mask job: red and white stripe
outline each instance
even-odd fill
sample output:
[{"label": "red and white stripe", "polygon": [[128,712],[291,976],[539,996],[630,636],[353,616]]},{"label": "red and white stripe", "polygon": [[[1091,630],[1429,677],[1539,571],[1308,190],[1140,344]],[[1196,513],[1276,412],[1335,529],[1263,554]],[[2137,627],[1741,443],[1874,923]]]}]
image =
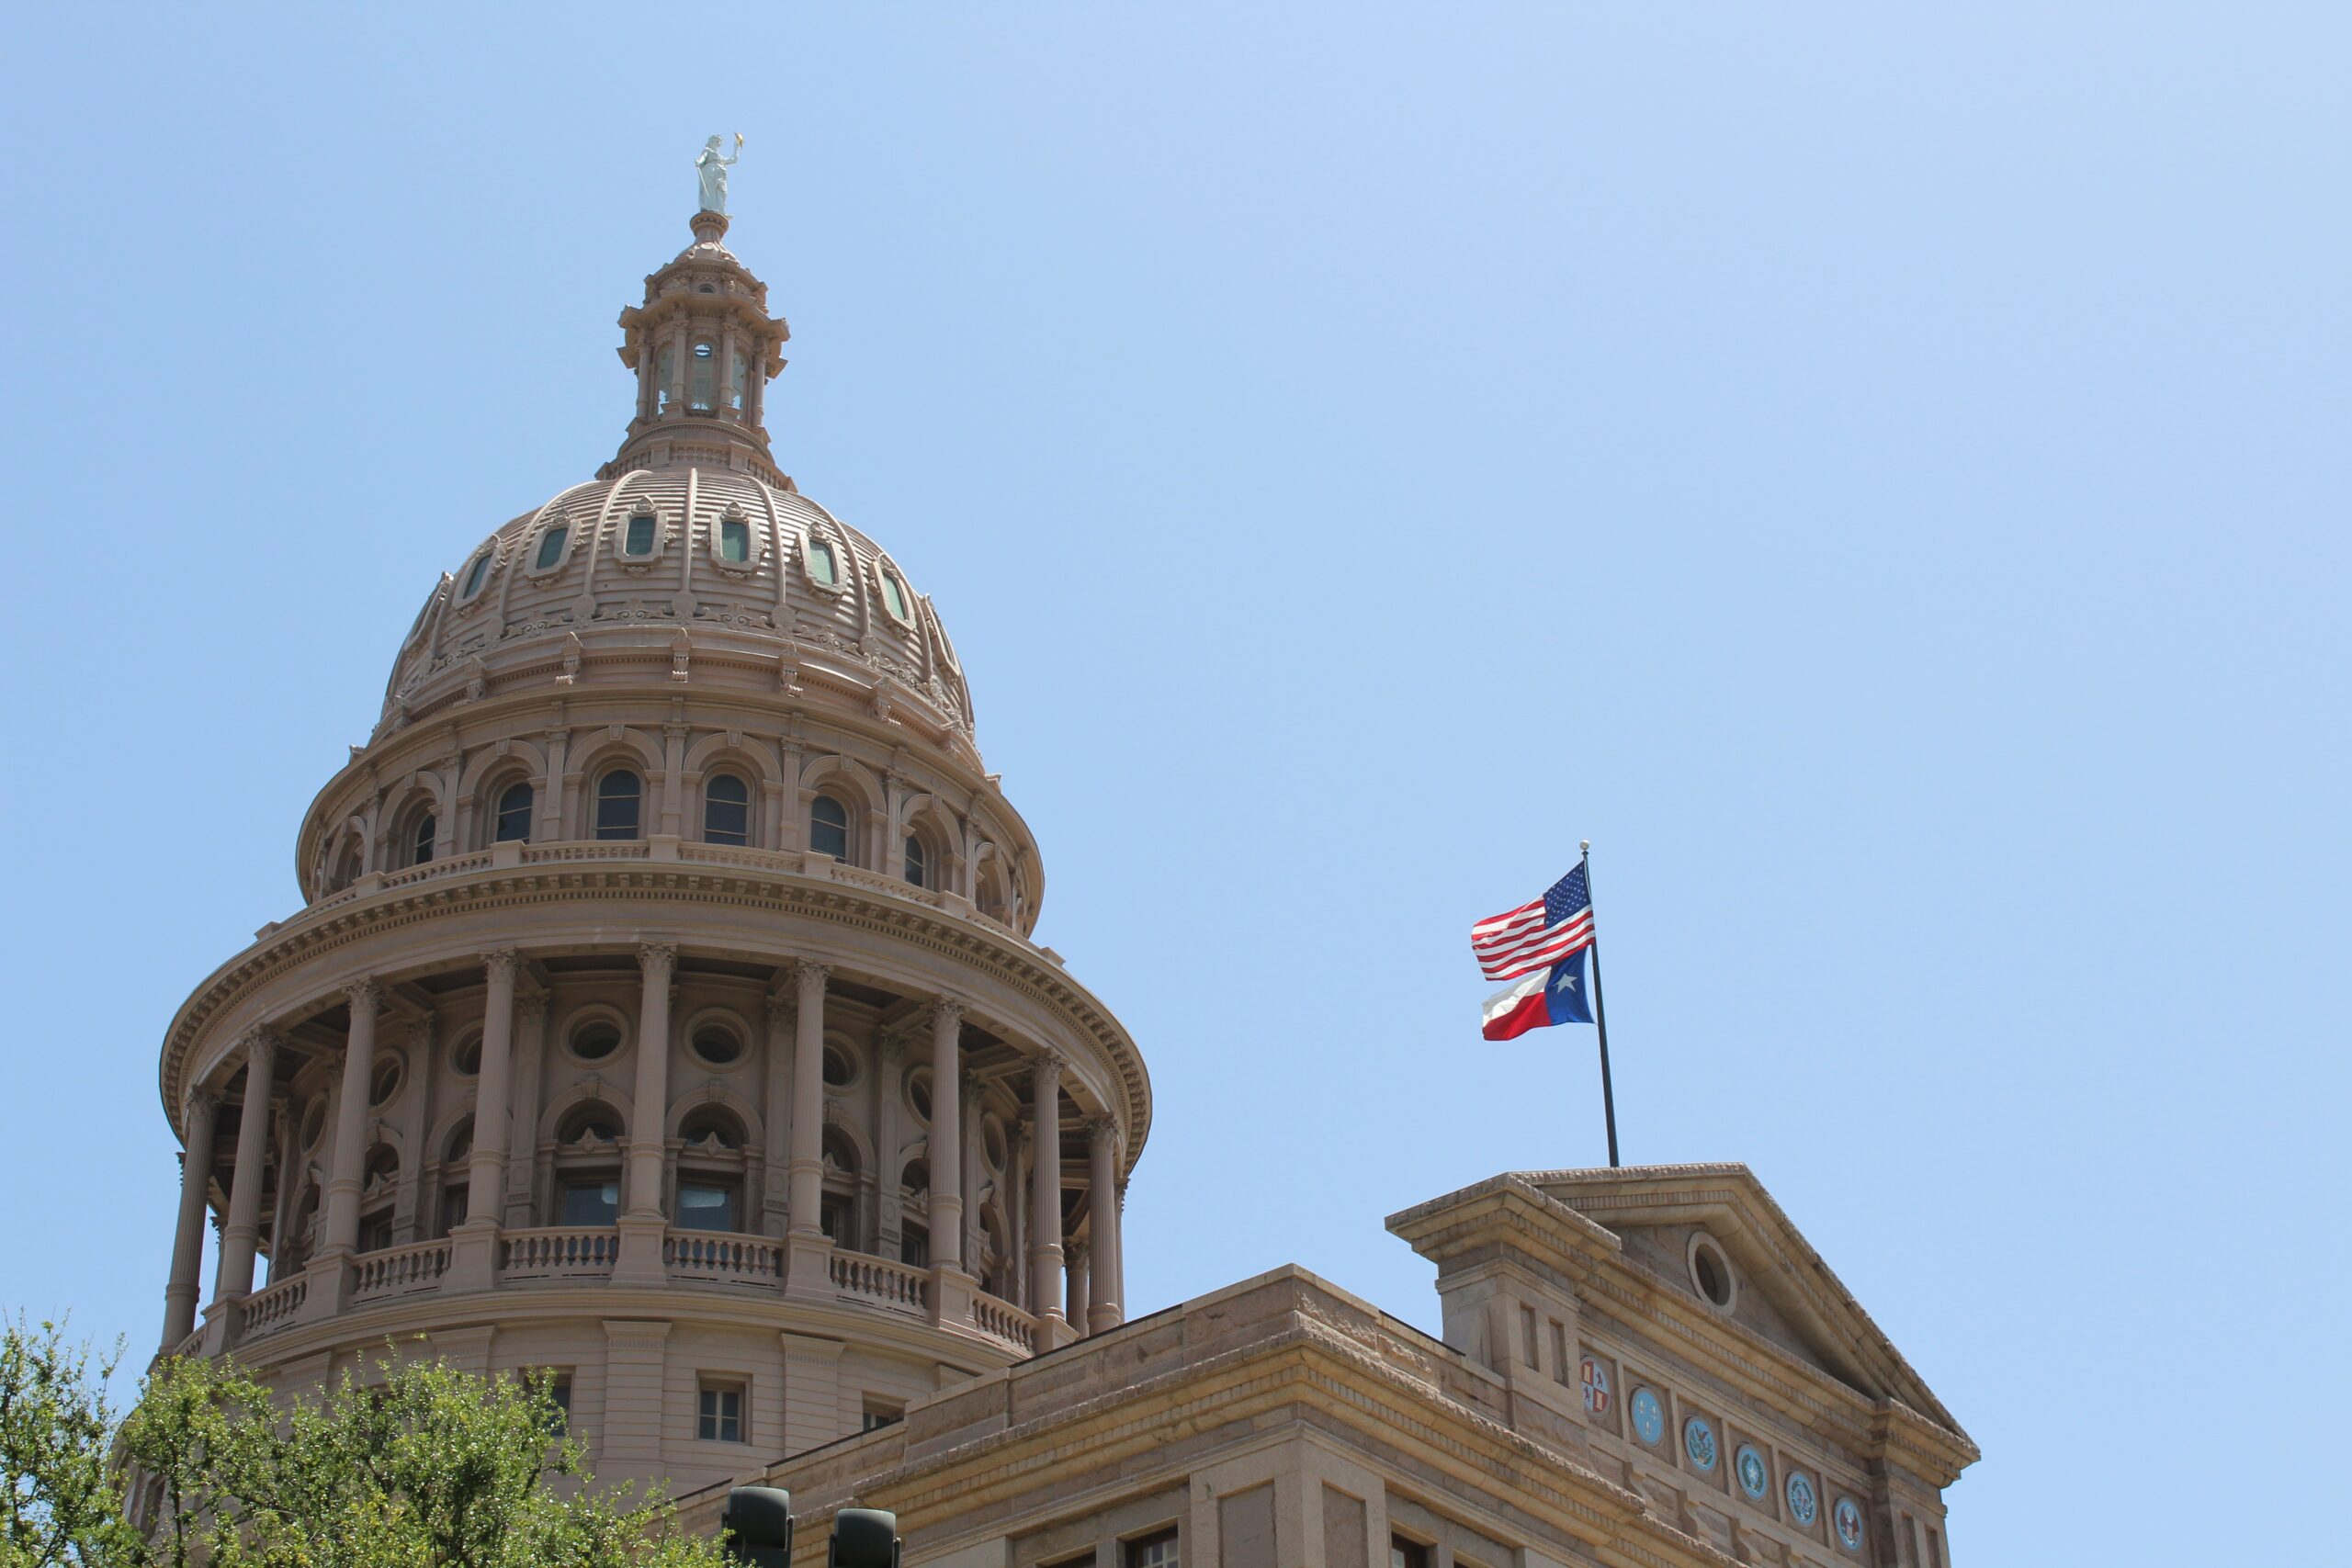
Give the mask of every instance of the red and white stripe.
[{"label": "red and white stripe", "polygon": [[1546,967],[1592,943],[1592,913],[1589,905],[1553,926],[1544,924],[1545,902],[1542,898],[1473,925],[1472,948],[1487,979],[1506,980]]}]

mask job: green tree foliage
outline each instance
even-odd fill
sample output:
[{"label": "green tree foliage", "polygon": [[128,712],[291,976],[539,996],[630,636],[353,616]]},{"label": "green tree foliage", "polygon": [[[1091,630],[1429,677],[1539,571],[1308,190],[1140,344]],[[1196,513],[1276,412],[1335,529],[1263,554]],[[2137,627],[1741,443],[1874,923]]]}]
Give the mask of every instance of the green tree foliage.
[{"label": "green tree foliage", "polygon": [[715,1568],[715,1543],[684,1536],[667,1503],[595,1486],[545,1379],[481,1378],[436,1359],[386,1354],[365,1386],[347,1374],[330,1391],[277,1397],[235,1365],[190,1359],[160,1363],[130,1414],[116,1424],[103,1402],[103,1380],[49,1327],[35,1336],[11,1328],[0,1404],[29,1413],[6,1429],[10,1526],[0,1568]]}]

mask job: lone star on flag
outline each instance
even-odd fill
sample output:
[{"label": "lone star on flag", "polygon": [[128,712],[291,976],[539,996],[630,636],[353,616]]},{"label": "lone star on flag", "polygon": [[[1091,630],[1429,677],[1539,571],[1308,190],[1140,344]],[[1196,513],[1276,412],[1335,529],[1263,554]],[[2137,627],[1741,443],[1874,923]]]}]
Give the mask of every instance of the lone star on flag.
[{"label": "lone star on flag", "polygon": [[1554,988],[1573,992],[1576,988],[1577,976],[1568,973],[1563,972],[1558,978]]}]

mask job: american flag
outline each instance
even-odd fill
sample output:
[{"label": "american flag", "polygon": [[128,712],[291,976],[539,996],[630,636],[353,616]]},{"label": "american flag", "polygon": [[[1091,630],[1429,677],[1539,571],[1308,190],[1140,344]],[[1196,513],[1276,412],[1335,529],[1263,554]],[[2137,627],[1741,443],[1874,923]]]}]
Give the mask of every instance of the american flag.
[{"label": "american flag", "polygon": [[1538,971],[1591,944],[1595,938],[1585,867],[1580,863],[1538,899],[1473,925],[1471,940],[1474,953],[1487,979],[1508,979]]}]

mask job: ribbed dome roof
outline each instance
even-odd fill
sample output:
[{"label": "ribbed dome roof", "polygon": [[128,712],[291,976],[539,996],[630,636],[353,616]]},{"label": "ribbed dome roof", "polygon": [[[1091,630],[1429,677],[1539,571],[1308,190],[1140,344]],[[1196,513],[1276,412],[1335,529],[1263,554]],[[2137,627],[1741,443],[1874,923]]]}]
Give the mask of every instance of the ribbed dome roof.
[{"label": "ribbed dome roof", "polygon": [[770,690],[796,687],[804,671],[841,695],[886,714],[895,705],[927,710],[938,728],[971,746],[972,702],[951,644],[933,610],[879,545],[798,493],[744,471],[681,461],[574,486],[501,527],[437,583],[401,648],[388,686],[383,720],[395,728],[448,703],[484,695],[528,671],[545,670],[589,683],[594,665],[684,660],[674,671],[682,679],[712,663],[729,671],[733,685],[765,664]]}]

